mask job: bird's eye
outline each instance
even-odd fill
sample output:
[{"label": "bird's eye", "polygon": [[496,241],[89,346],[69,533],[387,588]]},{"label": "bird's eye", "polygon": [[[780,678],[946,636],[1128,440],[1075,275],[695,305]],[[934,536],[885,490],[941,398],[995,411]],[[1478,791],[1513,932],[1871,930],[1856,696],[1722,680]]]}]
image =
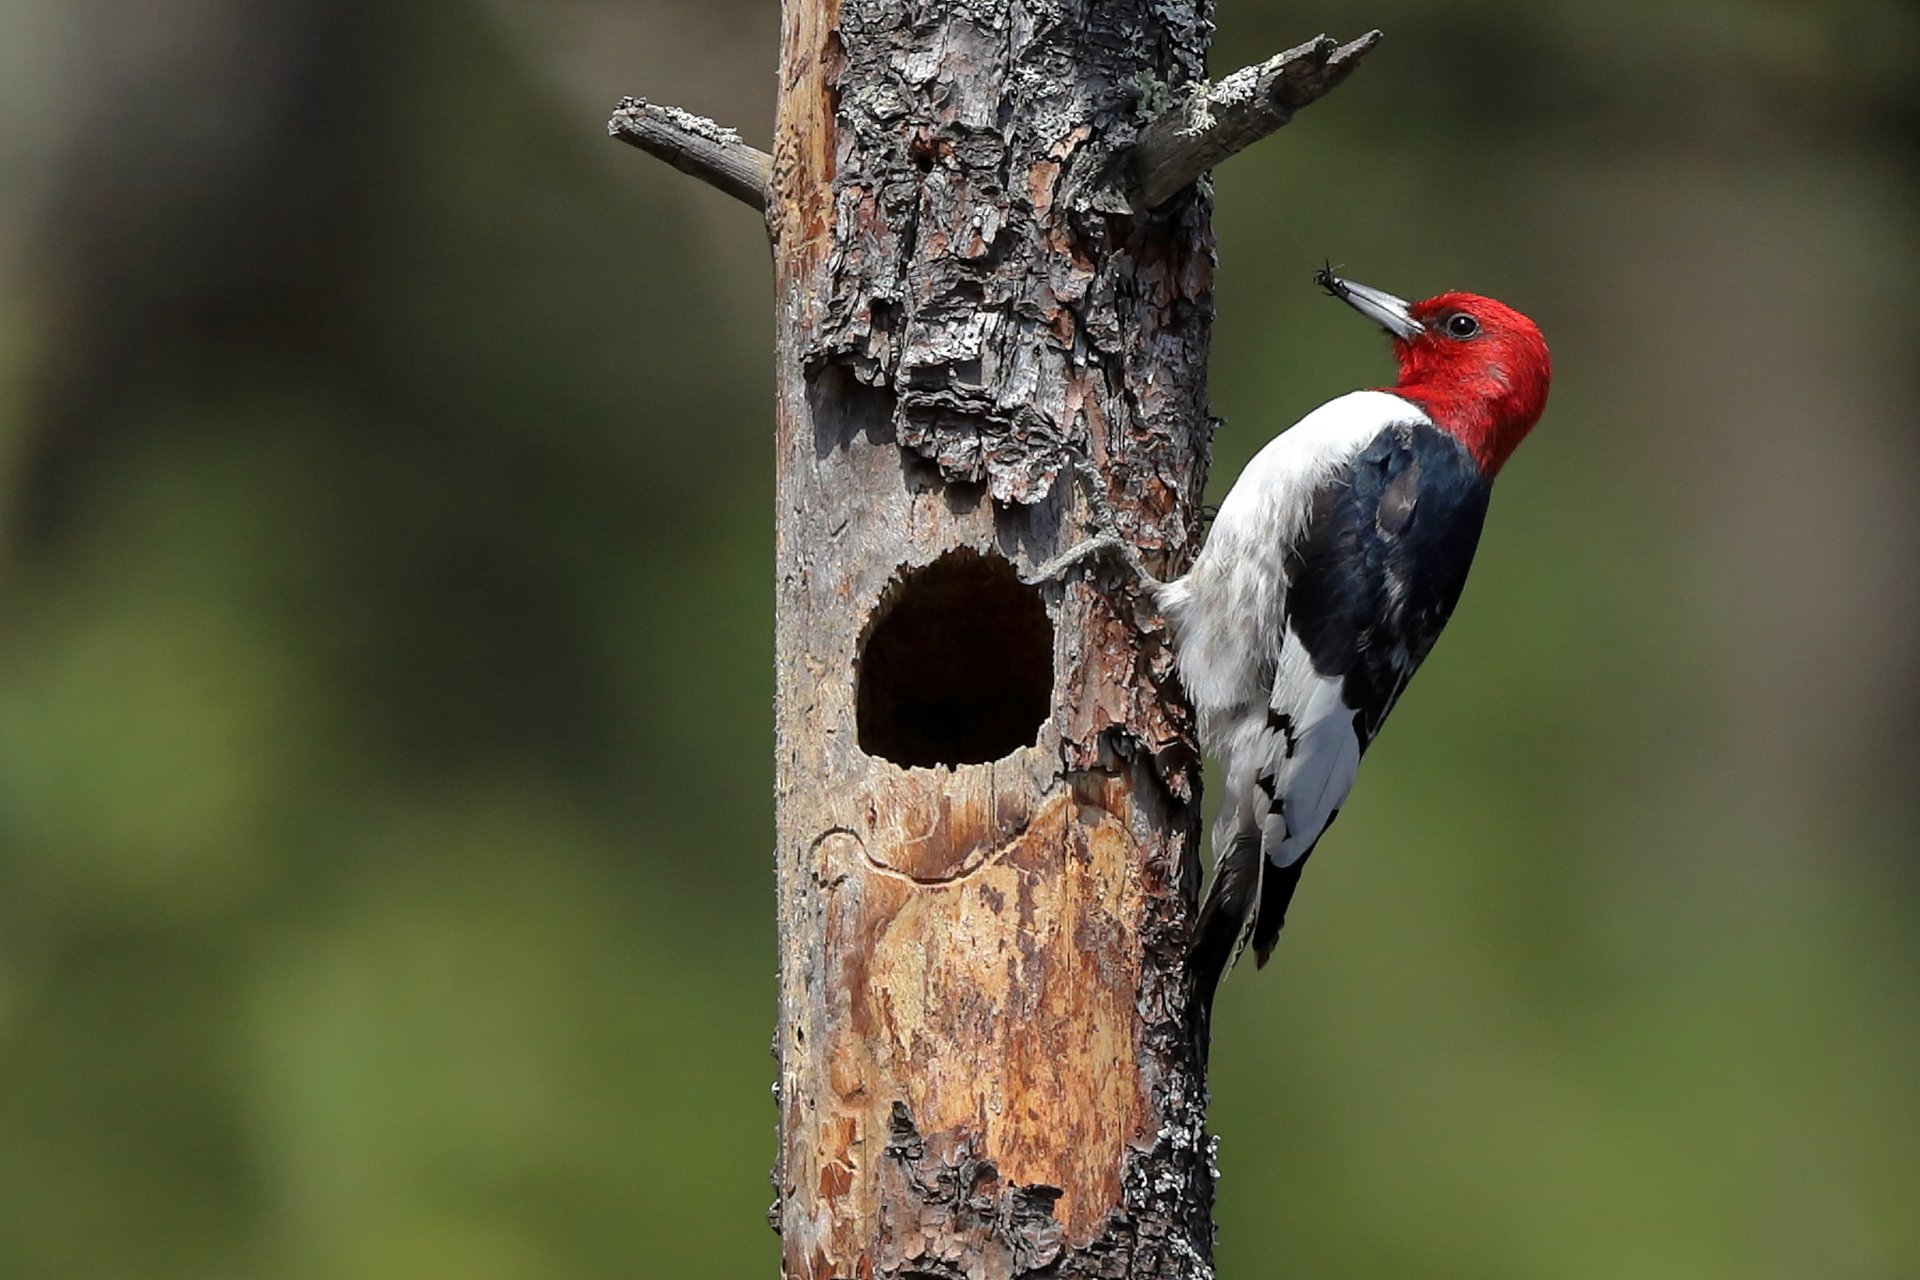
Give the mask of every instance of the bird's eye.
[{"label": "bird's eye", "polygon": [[1446,330],[1453,337],[1459,339],[1468,339],[1477,335],[1481,329],[1478,321],[1470,314],[1460,312],[1453,315],[1446,321]]}]

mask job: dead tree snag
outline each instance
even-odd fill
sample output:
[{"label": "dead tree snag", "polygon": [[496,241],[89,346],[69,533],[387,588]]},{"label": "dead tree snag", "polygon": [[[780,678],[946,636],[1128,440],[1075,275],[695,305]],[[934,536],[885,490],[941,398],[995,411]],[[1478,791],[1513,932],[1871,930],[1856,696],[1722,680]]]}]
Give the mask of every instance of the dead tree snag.
[{"label": "dead tree snag", "polygon": [[1197,760],[1168,650],[1098,565],[1031,587],[1031,568],[1092,532],[1076,469],[1157,571],[1178,569],[1193,551],[1210,434],[1205,387],[1214,263],[1203,169],[1269,131],[1343,77],[1374,37],[1343,46],[1324,37],[1213,88],[1201,76],[1211,17],[1205,0],[1130,0],[1092,7],[1062,0],[787,0],[783,19],[779,112],[772,162],[711,122],[630,100],[612,131],[766,211],[777,269],[777,855],[780,944],[778,1225],[787,1278],[1196,1277],[1210,1275],[1212,1183],[1201,1068],[1186,1026],[1182,963],[1197,872]]}]

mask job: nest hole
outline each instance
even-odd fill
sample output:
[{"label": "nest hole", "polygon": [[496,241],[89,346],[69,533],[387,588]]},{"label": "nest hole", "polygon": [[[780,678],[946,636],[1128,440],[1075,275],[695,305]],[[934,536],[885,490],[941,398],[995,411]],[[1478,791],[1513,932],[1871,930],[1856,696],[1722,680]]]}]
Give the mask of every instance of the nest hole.
[{"label": "nest hole", "polygon": [[947,553],[929,565],[909,572],[883,598],[860,651],[856,705],[859,745],[864,752],[908,767],[985,763],[1034,744],[1050,709],[1054,632],[1038,591],[1021,581],[1007,560],[964,549]]}]

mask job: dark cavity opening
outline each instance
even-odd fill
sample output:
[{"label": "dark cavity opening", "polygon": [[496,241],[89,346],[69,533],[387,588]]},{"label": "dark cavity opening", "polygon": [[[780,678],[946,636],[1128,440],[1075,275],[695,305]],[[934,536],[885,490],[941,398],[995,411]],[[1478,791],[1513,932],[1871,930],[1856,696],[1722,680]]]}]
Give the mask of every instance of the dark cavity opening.
[{"label": "dark cavity opening", "polygon": [[868,630],[858,662],[857,725],[861,750],[904,766],[958,765],[991,761],[1036,741],[1038,729],[1049,713],[1052,684],[1053,629],[1037,590],[1021,582],[1008,561],[962,548],[908,574],[886,593]]}]

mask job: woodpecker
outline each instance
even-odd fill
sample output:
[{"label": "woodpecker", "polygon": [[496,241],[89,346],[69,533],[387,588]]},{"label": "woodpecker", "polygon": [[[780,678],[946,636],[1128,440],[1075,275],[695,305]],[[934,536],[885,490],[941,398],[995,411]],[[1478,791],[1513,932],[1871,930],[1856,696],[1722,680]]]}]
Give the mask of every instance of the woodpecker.
[{"label": "woodpecker", "polygon": [[1193,1025],[1205,1052],[1214,993],[1227,968],[1250,941],[1262,967],[1271,955],[1305,864],[1347,799],[1362,757],[1454,611],[1477,547],[1495,477],[1544,410],[1551,377],[1550,353],[1535,323],[1490,297],[1451,291],[1414,303],[1336,276],[1329,265],[1315,275],[1318,285],[1385,329],[1399,367],[1396,385],[1338,396],[1274,438],[1255,455],[1219,507],[1205,544],[1186,575],[1165,584],[1154,580],[1130,545],[1113,533],[1113,515],[1083,458],[1076,461],[1098,524],[1110,530],[1041,565],[1026,580],[1037,585],[1079,561],[1110,553],[1132,568],[1170,629],[1178,672],[1198,715],[1200,745],[1216,757],[1225,774],[1213,835],[1215,877],[1200,912],[1189,954]]},{"label": "woodpecker", "polygon": [[1216,757],[1225,774],[1213,835],[1215,874],[1189,950],[1194,1024],[1204,1051],[1217,983],[1249,941],[1262,967],[1271,955],[1306,861],[1347,800],[1363,755],[1454,611],[1477,547],[1494,479],[1545,409],[1551,375],[1550,353],[1537,326],[1520,312],[1484,296],[1451,291],[1415,303],[1338,277],[1328,266],[1315,282],[1387,331],[1399,367],[1396,385],[1338,396],[1274,438],[1254,456],[1218,508],[1207,540],[1186,575],[1168,583],[1155,582],[1132,547],[1114,534],[1112,513],[1081,459],[1077,460],[1101,534],[1040,566],[1026,581],[1048,581],[1076,562],[1111,553],[1132,568],[1168,625],[1180,678],[1197,712],[1201,747]]},{"label": "woodpecker", "polygon": [[1361,759],[1456,607],[1478,542],[1495,476],[1543,412],[1550,381],[1550,355],[1538,327],[1525,316],[1493,299],[1451,291],[1416,303],[1340,278],[1328,266],[1316,283],[1386,330],[1399,366],[1395,386],[1340,395],[1274,438],[1255,455],[1221,504],[1204,546],[1186,575],[1150,590],[1170,629],[1179,675],[1196,709],[1201,744],[1216,757],[1224,774],[1213,838],[1215,877],[1198,919],[1190,957],[1196,1025],[1204,1043],[1215,988],[1241,949],[1250,942],[1260,966],[1269,959],[1306,861],[1347,800]]}]

